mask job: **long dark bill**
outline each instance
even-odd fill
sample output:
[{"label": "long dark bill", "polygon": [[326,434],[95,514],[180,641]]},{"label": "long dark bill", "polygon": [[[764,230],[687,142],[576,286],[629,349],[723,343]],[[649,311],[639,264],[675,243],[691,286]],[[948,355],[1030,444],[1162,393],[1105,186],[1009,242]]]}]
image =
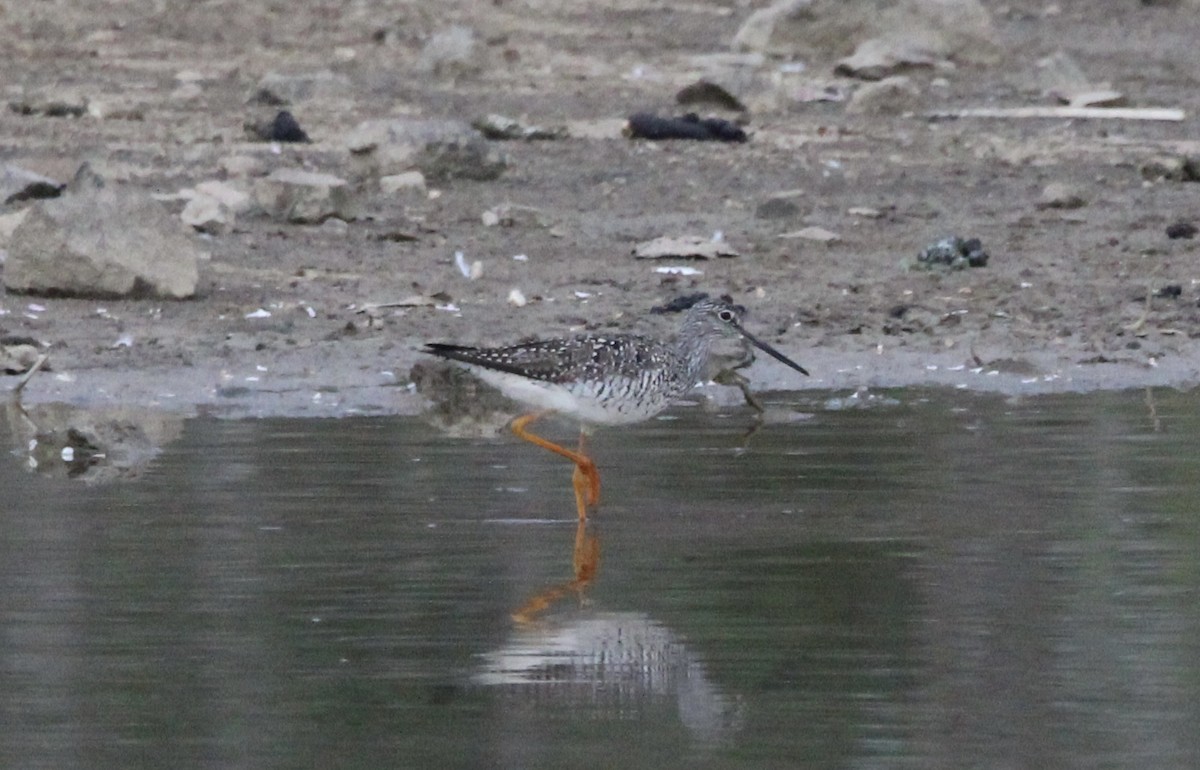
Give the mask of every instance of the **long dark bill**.
[{"label": "long dark bill", "polygon": [[739,325],[739,332],[750,342],[761,350],[782,363],[809,377],[809,372],[799,365],[768,344],[760,340],[744,330]]}]

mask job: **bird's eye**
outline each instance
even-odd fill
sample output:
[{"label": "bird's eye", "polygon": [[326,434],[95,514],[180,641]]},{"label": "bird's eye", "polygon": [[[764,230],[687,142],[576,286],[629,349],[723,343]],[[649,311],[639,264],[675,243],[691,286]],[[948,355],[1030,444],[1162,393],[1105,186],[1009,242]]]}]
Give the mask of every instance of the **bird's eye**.
[{"label": "bird's eye", "polygon": [[718,313],[719,319],[725,322],[729,322],[733,321],[735,316],[733,312],[729,310],[723,310]]}]

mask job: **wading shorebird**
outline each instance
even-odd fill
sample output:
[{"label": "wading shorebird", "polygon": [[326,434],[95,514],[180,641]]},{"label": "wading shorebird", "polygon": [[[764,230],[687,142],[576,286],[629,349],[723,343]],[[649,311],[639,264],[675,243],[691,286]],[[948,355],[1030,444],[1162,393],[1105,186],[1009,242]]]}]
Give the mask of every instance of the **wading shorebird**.
[{"label": "wading shorebird", "polygon": [[[694,387],[708,368],[711,345],[722,338],[742,339],[805,376],[809,372],[774,348],[748,333],[742,326],[745,308],[724,300],[702,298],[689,308],[673,343],[641,335],[595,333],[488,348],[429,343],[422,352],[458,362],[509,397],[536,410],[515,419],[510,426],[515,435],[574,462],[573,483],[580,521],[587,518],[587,509],[599,503],[600,475],[593,460],[585,452],[584,441],[590,426],[629,424],[646,420],[665,410],[671,402]],[[581,425],[579,450],[573,451],[528,431],[530,424],[552,412],[576,418]]]}]

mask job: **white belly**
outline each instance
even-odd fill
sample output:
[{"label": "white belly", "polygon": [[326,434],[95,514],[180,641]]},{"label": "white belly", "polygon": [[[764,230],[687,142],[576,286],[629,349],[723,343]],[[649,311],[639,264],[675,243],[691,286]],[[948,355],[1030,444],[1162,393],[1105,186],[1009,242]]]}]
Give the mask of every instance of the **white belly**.
[{"label": "white belly", "polygon": [[621,397],[636,389],[636,383],[624,380],[604,383],[576,383],[565,385],[530,379],[470,364],[471,371],[488,383],[496,387],[507,396],[537,410],[549,410],[573,417],[585,423],[600,425],[618,425],[643,421],[663,411],[670,404],[670,399],[661,395],[643,395],[637,398]]}]

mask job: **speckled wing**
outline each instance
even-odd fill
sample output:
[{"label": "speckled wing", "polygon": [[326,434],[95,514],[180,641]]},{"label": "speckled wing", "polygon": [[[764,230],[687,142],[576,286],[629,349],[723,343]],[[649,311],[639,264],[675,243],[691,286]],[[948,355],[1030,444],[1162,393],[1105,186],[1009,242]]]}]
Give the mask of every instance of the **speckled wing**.
[{"label": "speckled wing", "polygon": [[627,335],[610,336],[587,335],[570,338],[538,341],[497,348],[477,348],[435,343],[426,345],[425,352],[445,358],[535,380],[559,384],[566,384],[625,378],[635,379],[666,365],[667,352],[660,343],[647,338]]}]

